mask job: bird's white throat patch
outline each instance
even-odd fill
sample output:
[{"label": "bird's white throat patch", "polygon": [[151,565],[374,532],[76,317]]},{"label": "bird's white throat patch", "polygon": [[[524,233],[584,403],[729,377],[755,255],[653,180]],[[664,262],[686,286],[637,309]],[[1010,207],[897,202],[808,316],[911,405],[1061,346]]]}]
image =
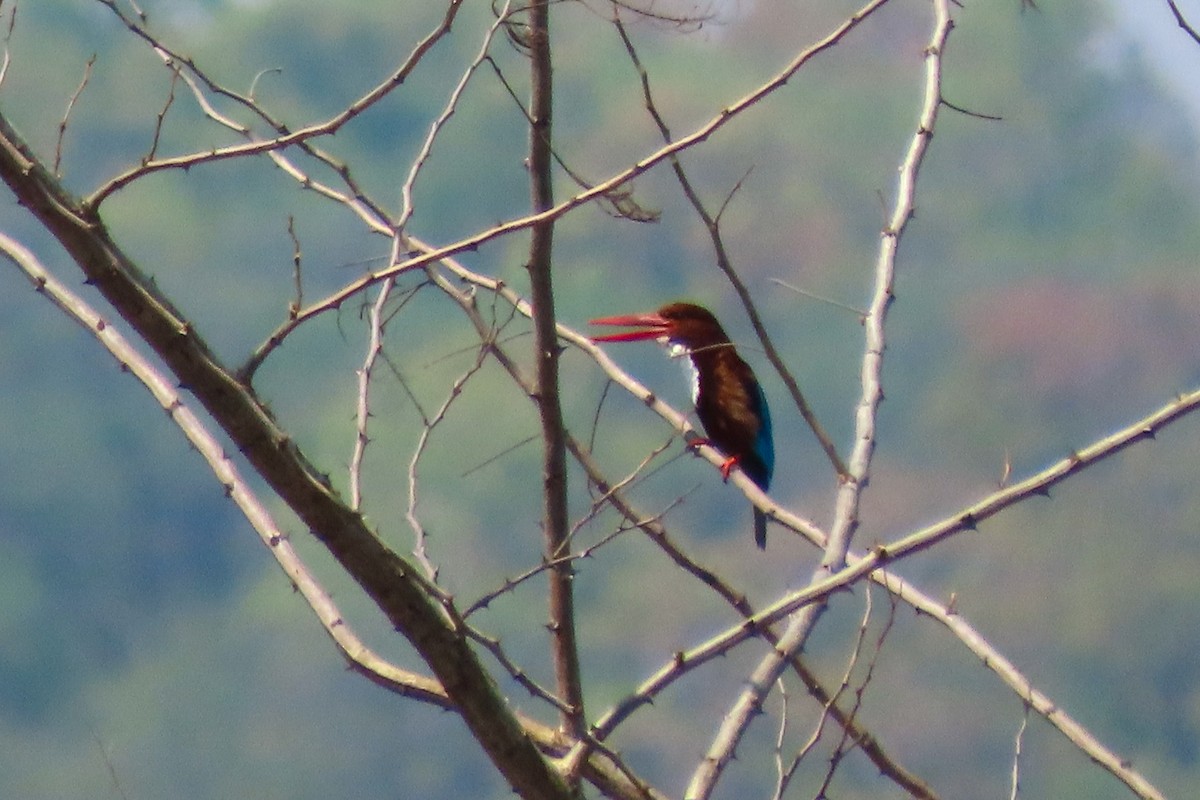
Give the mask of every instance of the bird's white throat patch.
[{"label": "bird's white throat patch", "polygon": [[697,405],[699,398],[699,374],[694,362],[691,349],[680,343],[667,340],[659,340],[666,346],[669,357],[677,359],[682,358],[689,377],[692,404]]}]

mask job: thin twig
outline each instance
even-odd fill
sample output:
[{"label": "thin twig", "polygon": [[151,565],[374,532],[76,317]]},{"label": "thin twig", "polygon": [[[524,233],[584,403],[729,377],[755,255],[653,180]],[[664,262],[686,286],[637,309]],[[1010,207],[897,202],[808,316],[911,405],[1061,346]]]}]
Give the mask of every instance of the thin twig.
[{"label": "thin twig", "polygon": [[70,97],[58,126],[57,136],[52,171],[55,177],[61,177],[61,168],[64,140],[70,117],[72,112],[88,83],[90,79],[97,56],[94,52],[86,63],[81,81]]},{"label": "thin twig", "polygon": [[1020,793],[1020,760],[1023,748],[1023,743],[1029,720],[1029,706],[1025,704],[1022,719],[1015,736],[1011,773],[1011,782],[1009,800],[1017,800]]},{"label": "thin twig", "polygon": [[402,186],[401,210],[395,221],[396,230],[403,231],[415,210],[413,199],[413,191],[419,174],[431,155],[434,144],[440,132],[457,110],[459,102],[472,77],[482,62],[487,58],[497,31],[508,18],[510,12],[511,0],[507,0],[497,14],[495,22],[487,29],[476,58],[469,64],[448,98],[442,111],[432,124],[419,152],[413,160],[408,174]]},{"label": "thin twig", "polygon": [[289,317],[294,317],[302,306],[303,302],[302,257],[302,250],[298,235],[295,228],[295,220],[293,215],[288,215],[287,230],[293,248],[292,257],[294,298],[289,304],[288,309]]},{"label": "thin twig", "polygon": [[[894,624],[897,602],[894,597],[889,596],[889,613],[876,639],[874,649],[863,677],[854,691],[854,701],[847,713],[851,719],[857,718],[867,688],[871,681],[885,642]],[[859,743],[850,737],[848,728],[843,728],[842,734],[829,759],[829,765],[816,796],[821,797],[826,795],[838,767],[847,755],[857,747]],[[859,640],[856,646],[854,661],[856,661],[866,632],[865,618]],[[871,593],[867,591],[867,616],[869,617],[871,602]],[[848,686],[849,677],[854,663],[846,673],[845,682]]]},{"label": "thin twig", "polygon": [[376,299],[371,305],[368,315],[368,345],[363,364],[357,371],[357,385],[355,419],[355,438],[349,466],[350,507],[361,511],[362,503],[361,476],[364,455],[369,442],[368,427],[370,414],[369,400],[371,381],[374,366],[383,347],[384,325],[383,320],[384,312],[394,281],[388,280],[380,285]]},{"label": "thin twig", "polygon": [[113,787],[123,800],[130,800],[117,772],[116,767],[106,746],[98,731],[89,725],[90,731],[99,751],[111,781]]},{"label": "thin twig", "polygon": [[832,306],[855,314],[860,323],[864,322],[867,316],[867,312],[863,310],[842,302],[805,290],[779,278],[769,278],[770,282],[774,283],[800,295]]},{"label": "thin twig", "polygon": [[259,83],[262,78],[267,75],[277,75],[283,72],[282,68],[275,67],[261,70],[254,76],[246,93],[246,97],[252,101],[256,101],[256,91]]},{"label": "thin twig", "polygon": [[[597,198],[601,208],[614,217],[641,223],[656,222],[661,218],[661,212],[643,207],[634,200],[631,184],[615,187]],[[495,77],[527,122],[531,120],[530,112],[522,102],[516,90],[508,79],[497,61],[489,55],[486,60],[492,68]],[[552,154],[555,162],[577,187],[583,190],[591,189],[594,185],[594,181],[587,180],[563,158],[556,148],[552,148]]]},{"label": "thin twig", "polygon": [[[820,740],[836,703],[847,690],[863,649],[873,608],[873,597],[870,591],[865,593],[863,614],[847,664],[837,688],[824,705],[817,723],[809,737],[799,749],[786,769],[782,767],[781,753],[776,754],[778,776],[775,794],[776,800],[780,800],[805,757],[813,750]],[[837,757],[831,757],[826,783],[836,767]],[[843,725],[843,736],[839,748],[846,740],[846,729]],[[857,710],[857,703],[850,713],[852,719]]]},{"label": "thin twig", "polygon": [[[11,63],[11,41],[15,27],[18,4],[17,0],[14,1],[9,12],[8,23],[6,27],[3,39],[3,50],[0,56],[0,86],[3,86]],[[3,0],[0,0],[0,10],[3,6]]]},{"label": "thin twig", "polygon": [[146,156],[142,157],[142,164],[152,159],[156,156],[161,139],[166,117],[175,99],[175,89],[180,77],[178,68],[168,65],[171,75],[168,93],[162,108],[157,112],[154,129],[150,146]]},{"label": "thin twig", "polygon": [[427,545],[428,533],[417,514],[418,504],[418,466],[434,430],[445,418],[451,407],[461,394],[467,382],[483,368],[488,351],[487,346],[481,346],[474,361],[466,371],[457,378],[451,386],[444,401],[431,417],[425,420],[408,467],[408,479],[409,498],[406,510],[406,518],[415,537],[414,555],[424,567],[428,578],[436,583],[438,571],[430,558]]}]

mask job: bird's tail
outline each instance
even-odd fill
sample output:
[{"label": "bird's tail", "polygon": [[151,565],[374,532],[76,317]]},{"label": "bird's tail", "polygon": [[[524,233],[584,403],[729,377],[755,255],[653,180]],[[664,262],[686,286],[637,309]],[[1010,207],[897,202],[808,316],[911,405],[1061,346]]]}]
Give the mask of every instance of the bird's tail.
[{"label": "bird's tail", "polygon": [[766,543],[767,517],[765,513],[757,508],[754,508],[754,534],[755,542],[759,549],[765,549]]}]

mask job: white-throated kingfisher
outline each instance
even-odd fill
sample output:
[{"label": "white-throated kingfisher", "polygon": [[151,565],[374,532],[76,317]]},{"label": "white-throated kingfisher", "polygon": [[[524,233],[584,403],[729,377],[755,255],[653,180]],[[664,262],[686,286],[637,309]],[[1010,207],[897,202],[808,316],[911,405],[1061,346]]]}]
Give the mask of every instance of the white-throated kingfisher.
[{"label": "white-throated kingfisher", "polygon": [[[713,314],[703,307],[689,303],[677,302],[663,306],[657,312],[593,319],[590,324],[633,327],[637,330],[591,337],[593,342],[616,342],[654,339],[667,346],[671,357],[686,356],[692,373],[692,399],[708,440],[727,457],[720,470],[726,480],[735,464],[763,491],[769,488],[774,466],[774,452],[770,414],[765,396],[751,369],[738,355],[733,344]],[[754,537],[759,548],[765,548],[767,518],[763,512],[754,508]]]}]

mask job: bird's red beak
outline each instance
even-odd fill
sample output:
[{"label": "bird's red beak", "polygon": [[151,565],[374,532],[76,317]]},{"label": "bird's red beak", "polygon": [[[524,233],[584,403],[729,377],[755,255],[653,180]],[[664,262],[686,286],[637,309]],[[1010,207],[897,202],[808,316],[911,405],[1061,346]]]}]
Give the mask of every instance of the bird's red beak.
[{"label": "bird's red beak", "polygon": [[597,325],[634,327],[641,329],[591,337],[592,342],[613,342],[636,341],[661,338],[669,335],[671,325],[665,318],[655,313],[614,316],[590,320],[590,324]]}]

